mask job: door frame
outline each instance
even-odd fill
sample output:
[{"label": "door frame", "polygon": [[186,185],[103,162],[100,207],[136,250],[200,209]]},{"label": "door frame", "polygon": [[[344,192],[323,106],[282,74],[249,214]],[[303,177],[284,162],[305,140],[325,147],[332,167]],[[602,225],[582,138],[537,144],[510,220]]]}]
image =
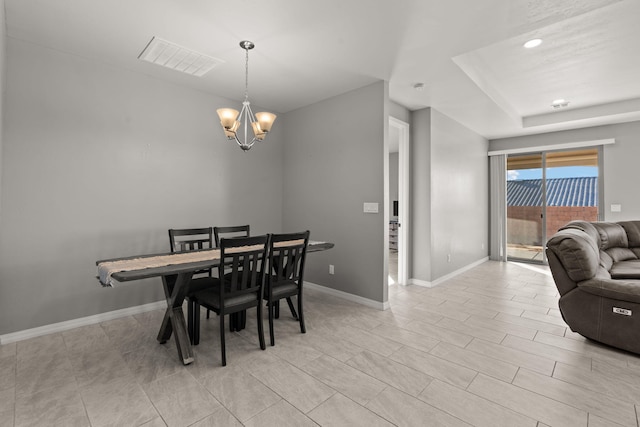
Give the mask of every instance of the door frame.
[{"label": "door frame", "polygon": [[[410,196],[410,160],[409,152],[410,148],[410,124],[389,115],[389,126],[394,128],[399,131],[398,180],[398,192],[399,196],[398,205],[398,225],[398,284],[407,286],[409,281],[408,274],[410,215],[409,216]],[[389,224],[384,224],[387,229]]]}]

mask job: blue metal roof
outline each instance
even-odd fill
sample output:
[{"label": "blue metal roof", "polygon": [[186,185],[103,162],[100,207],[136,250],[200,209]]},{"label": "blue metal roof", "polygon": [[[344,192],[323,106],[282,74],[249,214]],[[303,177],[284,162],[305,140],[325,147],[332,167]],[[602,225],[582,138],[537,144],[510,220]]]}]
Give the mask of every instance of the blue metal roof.
[{"label": "blue metal roof", "polygon": [[[598,189],[597,177],[584,177],[580,178],[555,178],[546,180],[547,206],[597,206],[598,194]],[[542,180],[538,179],[530,180],[513,180],[507,181],[507,206],[541,206],[541,194],[542,190],[541,185]]]}]

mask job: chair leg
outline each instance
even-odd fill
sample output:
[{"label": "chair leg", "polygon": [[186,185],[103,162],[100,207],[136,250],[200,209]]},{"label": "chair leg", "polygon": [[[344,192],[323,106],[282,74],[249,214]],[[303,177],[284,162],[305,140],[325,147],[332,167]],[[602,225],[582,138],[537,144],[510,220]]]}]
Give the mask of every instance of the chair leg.
[{"label": "chair leg", "polygon": [[229,314],[229,330],[230,332],[234,332],[237,328],[236,329],[237,321],[237,317],[236,313],[233,313]]},{"label": "chair leg", "polygon": [[264,336],[263,323],[262,308],[262,304],[260,303],[256,307],[257,315],[258,331],[260,347],[263,350],[267,349],[266,348]]},{"label": "chair leg", "polygon": [[220,334],[221,350],[222,366],[226,366],[226,357],[225,338],[224,319],[225,315],[221,313],[219,314],[220,320],[219,319],[220,325]]},{"label": "chair leg", "polygon": [[192,298],[188,298],[187,303],[187,331],[191,345],[195,345],[194,334],[194,302]]},{"label": "chair leg", "polygon": [[297,297],[298,301],[298,311],[301,333],[306,333],[306,329],[305,327],[303,309],[302,294],[302,290],[300,290]]},{"label": "chair leg", "polygon": [[270,336],[270,340],[271,346],[275,346],[274,331],[274,321],[273,323],[274,316],[274,312],[275,304],[273,303],[268,303],[267,307],[268,307],[269,328]]},{"label": "chair leg", "polygon": [[200,329],[200,306],[197,301],[193,301],[193,332],[192,345],[199,345]]},{"label": "chair leg", "polygon": [[292,315],[295,320],[298,320],[298,317],[292,301],[291,298],[292,297],[287,297],[286,299]]},{"label": "chair leg", "polygon": [[278,300],[273,302],[274,308],[274,318],[277,319],[279,318],[280,312],[280,301]]}]

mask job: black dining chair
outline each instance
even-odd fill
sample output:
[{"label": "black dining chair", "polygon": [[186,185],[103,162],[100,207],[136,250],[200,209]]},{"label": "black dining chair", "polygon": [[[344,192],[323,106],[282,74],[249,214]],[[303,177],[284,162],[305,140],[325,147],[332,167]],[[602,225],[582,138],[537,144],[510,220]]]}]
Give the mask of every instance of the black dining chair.
[{"label": "black dining chair", "polygon": [[[215,246],[219,247],[221,238],[250,237],[250,225],[240,225],[238,226],[217,226],[213,227]],[[242,330],[246,324],[246,312],[239,312],[231,316],[230,315],[229,328],[230,332]]]},{"label": "black dining chair", "polygon": [[[209,249],[213,248],[213,227],[206,227],[207,228],[171,229],[168,230],[171,252],[175,253]],[[199,341],[199,330],[195,330],[194,323],[200,319],[195,320],[196,312],[196,305],[192,297],[193,293],[206,288],[213,286],[212,269],[206,269],[195,272],[189,285],[187,292],[188,307],[187,310],[187,328],[191,344],[197,345]],[[207,318],[209,318],[209,310],[207,310]]]},{"label": "black dining chair", "polygon": [[220,246],[220,238],[243,237],[250,237],[250,225],[242,225],[240,226],[219,226],[213,227],[215,245],[218,247]]},{"label": "black dining chair", "polygon": [[[298,233],[272,234],[269,245],[269,263],[267,279],[263,297],[267,302],[271,345],[274,346],[274,320],[280,299],[286,298],[293,317],[299,321],[301,333],[306,333],[303,308],[303,280],[305,261],[309,238],[309,231]],[[292,296],[297,296],[297,315],[291,299]]]},{"label": "black dining chair", "polygon": [[[199,313],[199,305],[217,313],[219,317],[222,365],[226,367],[226,358],[224,320],[225,315],[232,315],[256,306],[259,341],[262,351],[266,348],[265,344],[262,317],[262,300],[265,269],[269,238],[269,234],[261,236],[229,239],[223,238],[220,241],[221,261],[219,265],[219,277],[214,279],[214,287],[205,289],[195,293],[193,297],[197,305],[195,310]],[[199,330],[199,317],[196,312],[195,318],[197,322],[195,328]]]}]

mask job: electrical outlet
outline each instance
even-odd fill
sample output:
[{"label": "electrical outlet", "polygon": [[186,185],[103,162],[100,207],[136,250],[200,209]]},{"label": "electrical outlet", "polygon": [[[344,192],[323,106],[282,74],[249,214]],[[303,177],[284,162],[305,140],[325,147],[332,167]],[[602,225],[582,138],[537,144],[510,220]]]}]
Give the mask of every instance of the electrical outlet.
[{"label": "electrical outlet", "polygon": [[447,262],[451,262],[451,254],[447,254]]},{"label": "electrical outlet", "polygon": [[329,265],[329,274],[332,275],[333,275],[335,271],[334,269],[334,265]]}]

